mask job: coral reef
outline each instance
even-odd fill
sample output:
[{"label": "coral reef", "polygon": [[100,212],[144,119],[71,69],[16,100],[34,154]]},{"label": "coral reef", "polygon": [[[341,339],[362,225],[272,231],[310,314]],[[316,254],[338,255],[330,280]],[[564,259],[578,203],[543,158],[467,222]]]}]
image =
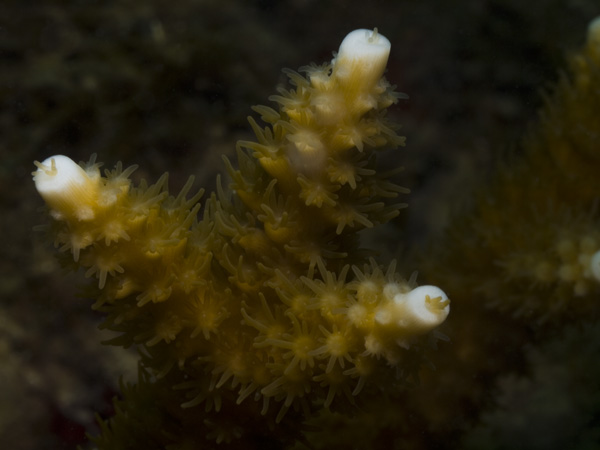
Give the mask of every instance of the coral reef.
[{"label": "coral reef", "polygon": [[363,403],[397,396],[426,362],[426,352],[442,334],[430,333],[448,317],[449,298],[436,286],[417,286],[413,277],[405,281],[395,271],[395,262],[381,267],[360,244],[359,232],[390,221],[404,205],[396,200],[405,190],[391,181],[396,170],[381,171],[376,159],[377,152],[404,144],[384,112],[402,96],[383,77],[391,43],[376,31],[356,30],[346,37],[332,63],[300,68],[307,75],[286,71],[293,87],[269,98],[280,108],[255,107],[266,127],[249,118],[257,140],[237,143],[237,169],[226,159],[232,186],[223,189],[219,180],[198,219],[203,191],[190,195],[192,177],[176,197],[168,195],[165,175],[155,184],[133,186],[129,177],[136,167],[123,168],[120,164],[102,176],[94,159],[82,166],[59,154],[37,164],[34,181],[50,212],[50,231],[65,263],[94,278],[95,308],[107,315],[104,327],[120,333],[110,343],[123,346],[140,345],[141,359],[138,384],[124,387],[124,399],[96,442],[100,448],[159,448],[171,446],[254,448],[277,442],[282,446],[310,440],[306,431],[319,428],[318,416],[333,411],[352,417]]}]

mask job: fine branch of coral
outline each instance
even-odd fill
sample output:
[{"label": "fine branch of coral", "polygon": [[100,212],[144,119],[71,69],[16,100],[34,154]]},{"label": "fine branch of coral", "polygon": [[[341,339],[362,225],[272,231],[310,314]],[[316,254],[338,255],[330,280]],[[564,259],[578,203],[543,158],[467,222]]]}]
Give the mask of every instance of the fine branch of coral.
[{"label": "fine branch of coral", "polygon": [[[452,295],[486,304],[489,308],[511,316],[522,323],[528,322],[542,329],[597,315],[598,283],[600,279],[600,234],[598,224],[599,163],[598,138],[600,131],[600,18],[590,22],[586,43],[581,51],[571,56],[568,76],[563,76],[540,114],[539,122],[522,143],[522,156],[512,156],[502,163],[490,186],[476,200],[472,212],[457,216],[446,237],[449,243],[432,264],[428,263],[430,279],[448,281],[444,285]],[[456,275],[466,273],[464,266],[469,266],[469,277]],[[463,256],[459,259],[451,253],[459,251]]]},{"label": "fine branch of coral", "polygon": [[[423,373],[423,388],[406,399],[405,406],[411,413],[413,427],[422,430],[426,437],[409,434],[414,448],[457,448],[461,438],[480,418],[481,411],[495,406],[489,392],[497,393],[499,378],[508,374],[528,374],[527,352],[553,341],[561,341],[573,328],[597,327],[599,314],[598,300],[600,293],[600,221],[598,207],[600,152],[600,17],[588,26],[587,40],[582,49],[570,56],[568,69],[548,97],[537,122],[523,141],[518,153],[503,159],[493,179],[476,194],[469,209],[456,213],[441,240],[432,243],[430,250],[418,257],[421,279],[442,285],[453,300],[453,311],[443,330],[451,338],[451,344],[435,355],[436,372]],[[558,432],[570,437],[568,448],[594,448],[597,444],[597,404],[595,412],[581,426],[589,433],[596,433],[592,447],[573,444],[581,438],[562,422]],[[484,448],[549,448],[522,444],[503,447],[498,443],[488,442]],[[571,389],[591,389],[593,397],[600,386],[597,379],[594,383],[575,385]],[[560,405],[544,405],[551,415]],[[551,448],[564,448],[558,439]]]},{"label": "fine branch of coral", "polygon": [[249,119],[257,140],[237,143],[237,164],[225,160],[230,183],[217,179],[217,189],[200,203],[204,191],[193,193],[191,177],[177,196],[168,195],[166,174],[151,186],[144,182],[134,187],[129,177],[136,167],[123,168],[120,164],[102,174],[94,158],[80,166],[64,155],[55,155],[36,163],[35,186],[47,204],[50,221],[48,229],[65,264],[93,279],[88,294],[96,298],[93,308],[105,314],[104,327],[119,333],[110,344],[141,349],[138,384],[123,386],[123,399],[116,403],[116,416],[102,423],[103,433],[94,440],[98,448],[264,448],[319,447],[319,432],[336,413],[350,419],[379,398],[383,404],[401,396],[425,365],[436,341],[445,336],[435,330],[449,316],[449,297],[435,285],[417,286],[414,277],[400,277],[393,262],[383,266],[360,243],[360,231],[390,222],[404,205],[397,198],[408,191],[391,181],[397,170],[381,170],[377,163],[377,153],[404,145],[404,139],[396,134],[397,126],[386,118],[386,109],[405,97],[383,78],[391,43],[375,29],[351,31],[330,63],[301,67],[300,72],[286,71],[291,86],[270,97],[276,109],[266,106],[253,107],[263,123]]}]

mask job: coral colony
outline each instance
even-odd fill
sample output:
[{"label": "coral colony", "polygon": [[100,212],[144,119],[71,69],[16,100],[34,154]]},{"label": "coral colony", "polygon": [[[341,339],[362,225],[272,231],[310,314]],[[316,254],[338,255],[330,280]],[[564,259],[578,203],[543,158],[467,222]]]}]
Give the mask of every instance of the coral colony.
[{"label": "coral colony", "polygon": [[97,281],[98,299],[93,307],[107,314],[106,327],[121,333],[113,344],[142,346],[140,385],[131,388],[137,398],[112,421],[98,445],[115,449],[132,439],[141,441],[146,449],[186,440],[202,449],[214,442],[252,448],[257,439],[297,440],[302,427],[295,426],[323,409],[345,409],[357,403],[360,396],[384,395],[387,389],[399,389],[405,375],[417,371],[428,333],[444,321],[450,312],[447,294],[435,286],[418,286],[396,274],[393,262],[387,269],[378,265],[359,244],[359,232],[394,219],[403,205],[395,200],[405,190],[377,171],[376,152],[404,144],[384,112],[402,96],[383,78],[391,43],[376,31],[355,30],[344,39],[332,63],[300,68],[307,76],[287,70],[293,88],[272,97],[279,110],[264,106],[254,107],[268,126],[264,128],[250,118],[257,142],[238,142],[238,170],[227,162],[232,184],[207,198],[199,221],[201,192],[189,196],[192,178],[175,198],[167,194],[165,175],[156,184],[133,186],[128,177],[135,168],[108,170],[103,177],[95,161],[81,166],[61,154],[36,163],[35,185],[49,208],[56,245]]},{"label": "coral colony", "polygon": [[[415,389],[413,397],[423,395],[427,407],[405,410],[419,403],[399,401],[414,375],[442,354],[455,358],[427,376],[437,385],[453,379],[447,372],[471,363],[473,371],[490,358],[462,360],[459,355],[486,354],[485,345],[498,339],[469,339],[469,349],[462,352],[461,328],[485,327],[488,322],[470,311],[515,311],[515,316],[538,315],[569,308],[569,299],[597,293],[600,274],[600,238],[595,215],[569,215],[575,225],[557,223],[552,232],[530,232],[549,214],[563,211],[559,200],[554,205],[546,197],[567,198],[584,212],[598,195],[588,187],[589,177],[572,178],[571,168],[597,175],[597,153],[587,152],[585,133],[577,141],[559,126],[570,121],[598,130],[599,93],[596,87],[600,70],[600,24],[590,24],[588,43],[572,64],[573,79],[560,84],[539,128],[525,145],[528,159],[500,176],[473,214],[456,222],[453,244],[428,257],[424,272],[443,287],[462,308],[455,320],[454,352],[432,350],[443,335],[435,329],[450,315],[449,297],[437,286],[421,285],[396,273],[395,262],[382,267],[360,243],[360,231],[390,222],[404,205],[397,198],[407,191],[390,180],[395,171],[380,171],[376,154],[405,144],[385,110],[403,97],[383,78],[391,43],[375,30],[355,30],[345,38],[332,62],[285,71],[292,86],[269,98],[278,107],[254,106],[264,125],[249,119],[257,140],[237,142],[237,164],[226,161],[230,186],[217,182],[217,190],[200,202],[203,192],[191,193],[192,177],[177,196],[168,195],[166,174],[154,184],[133,185],[129,178],[135,167],[106,170],[103,177],[95,160],[79,165],[61,154],[36,163],[35,185],[48,207],[51,234],[62,256],[92,279],[97,299],[93,307],[106,315],[104,327],[119,333],[110,343],[126,347],[138,345],[141,356],[138,383],[123,387],[123,397],[95,443],[101,449],[140,448],[389,448],[391,431],[397,443],[409,429],[408,417],[421,415],[425,424],[455,410],[465,389],[436,400],[434,389]],[[569,169],[555,187],[541,187],[532,174],[557,167]],[[508,241],[555,250],[505,253]],[[497,279],[499,296],[487,296],[471,286],[475,281],[491,287]],[[505,277],[476,275],[485,270],[509,272]],[[595,109],[586,109],[578,93],[583,91]],[[524,202],[535,202],[549,207],[525,209]],[[475,335],[484,337],[495,331],[493,327]],[[526,286],[543,287],[539,296]],[[514,179],[522,180],[517,196]]]}]

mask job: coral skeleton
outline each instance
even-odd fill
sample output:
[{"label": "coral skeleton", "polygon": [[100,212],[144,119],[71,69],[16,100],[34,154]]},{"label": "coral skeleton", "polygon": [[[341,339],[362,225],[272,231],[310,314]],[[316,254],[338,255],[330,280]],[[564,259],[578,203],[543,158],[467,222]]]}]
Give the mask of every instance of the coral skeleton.
[{"label": "coral skeleton", "polygon": [[248,118],[257,140],[237,143],[237,165],[225,160],[231,184],[217,183],[217,190],[200,205],[203,190],[192,194],[193,177],[176,197],[168,195],[166,174],[154,184],[133,185],[129,177],[136,167],[124,168],[119,164],[102,174],[94,158],[81,166],[61,154],[36,163],[35,186],[49,208],[51,234],[62,255],[94,281],[97,300],[93,307],[107,315],[103,326],[119,333],[110,343],[126,347],[139,345],[141,358],[138,384],[126,386],[115,416],[106,423],[96,442],[99,448],[163,448],[184,443],[194,448],[252,448],[274,442],[283,447],[307,441],[306,424],[324,411],[339,411],[350,415],[359,410],[362,400],[389,396],[401,391],[426,362],[426,352],[441,335],[434,331],[448,317],[449,297],[437,286],[417,286],[413,277],[407,280],[396,273],[394,261],[385,268],[360,247],[360,231],[391,221],[405,205],[396,198],[408,191],[392,182],[393,172],[380,172],[376,153],[405,144],[385,110],[403,97],[383,76],[390,50],[390,42],[375,30],[355,30],[345,38],[331,63],[301,67],[300,72],[286,71],[292,86],[269,98],[277,107],[254,106],[264,125]]}]

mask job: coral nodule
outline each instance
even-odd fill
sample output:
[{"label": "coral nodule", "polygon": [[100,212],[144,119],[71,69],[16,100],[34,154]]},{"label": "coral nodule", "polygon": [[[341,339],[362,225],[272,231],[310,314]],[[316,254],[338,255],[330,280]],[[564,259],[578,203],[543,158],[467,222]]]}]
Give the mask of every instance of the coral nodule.
[{"label": "coral nodule", "polygon": [[265,126],[249,118],[257,140],[237,143],[237,167],[226,161],[231,184],[210,195],[201,210],[202,191],[190,195],[192,177],[176,197],[168,195],[165,175],[155,185],[133,185],[129,178],[135,167],[124,169],[118,164],[102,176],[95,160],[79,165],[61,154],[36,163],[35,185],[48,207],[54,244],[94,281],[98,299],[93,307],[106,315],[104,326],[119,333],[110,343],[141,348],[139,383],[123,387],[123,399],[117,402],[117,414],[106,423],[95,444],[100,448],[211,448],[266,448],[313,444],[305,430],[318,426],[319,412],[334,411],[351,416],[365,398],[392,398],[425,361],[424,352],[437,337],[432,331],[445,320],[450,310],[448,296],[436,286],[419,286],[397,275],[394,262],[383,268],[359,244],[359,231],[390,221],[404,205],[396,200],[406,190],[390,181],[394,171],[380,172],[375,158],[378,151],[404,144],[384,112],[401,97],[383,76],[391,43],[376,31],[360,29],[348,34],[331,64],[304,66],[300,72],[286,71],[292,86],[269,98],[278,107],[254,106]]}]

